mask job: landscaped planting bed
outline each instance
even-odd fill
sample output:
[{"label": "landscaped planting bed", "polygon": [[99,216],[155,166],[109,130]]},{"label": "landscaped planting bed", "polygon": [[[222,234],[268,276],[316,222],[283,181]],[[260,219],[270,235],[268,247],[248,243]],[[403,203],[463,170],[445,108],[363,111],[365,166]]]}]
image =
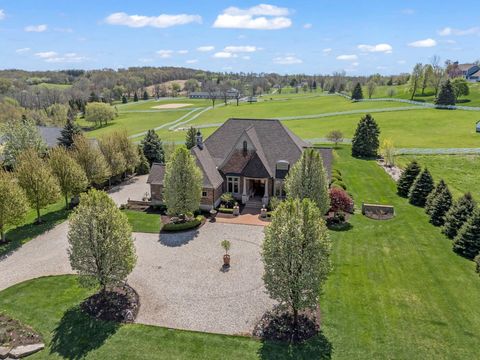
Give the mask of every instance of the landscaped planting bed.
[{"label": "landscaped planting bed", "polygon": [[205,217],[201,215],[198,215],[198,216],[191,220],[185,221],[186,222],[172,223],[172,222],[164,224],[162,230],[168,232],[174,232],[190,230],[200,226],[201,225],[205,222]]}]

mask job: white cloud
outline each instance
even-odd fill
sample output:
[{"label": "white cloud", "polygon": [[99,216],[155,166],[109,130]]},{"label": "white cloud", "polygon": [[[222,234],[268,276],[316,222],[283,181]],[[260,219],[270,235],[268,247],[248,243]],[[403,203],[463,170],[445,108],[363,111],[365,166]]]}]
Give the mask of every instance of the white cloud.
[{"label": "white cloud", "polygon": [[200,52],[207,52],[212,51],[216,48],[213,46],[209,45],[207,46],[203,46],[197,47],[197,49],[196,50]]},{"label": "white cloud", "polygon": [[239,53],[244,52],[249,53],[254,52],[260,49],[255,46],[251,46],[247,45],[248,46],[226,46],[223,51],[233,53]]},{"label": "white cloud", "polygon": [[373,52],[392,53],[393,49],[391,45],[386,43],[380,43],[382,44],[370,45],[366,45],[364,44],[358,45],[358,49],[364,52]]},{"label": "white cloud", "polygon": [[242,9],[235,7],[230,7],[226,9],[220,14],[217,17],[213,25],[216,28],[231,28],[244,29],[267,30],[276,30],[290,27],[292,25],[292,21],[287,17],[290,13],[289,9],[266,4],[259,4],[259,5],[251,7],[247,9]]},{"label": "white cloud", "polygon": [[105,23],[112,25],[122,25],[135,28],[139,28],[149,26],[157,28],[164,28],[192,23],[201,23],[202,19],[200,15],[180,14],[174,15],[162,14],[158,16],[129,15],[123,12],[118,12],[112,14],[105,18]]},{"label": "white cloud", "polygon": [[30,25],[25,27],[24,30],[24,31],[29,32],[43,32],[47,30],[48,26],[46,24],[43,24],[39,25]]},{"label": "white cloud", "polygon": [[174,52],[173,50],[160,50],[156,51],[156,54],[159,55],[160,58],[170,58]]},{"label": "white cloud", "polygon": [[304,30],[305,29],[309,29],[312,28],[313,25],[311,23],[307,23],[303,25]]},{"label": "white cloud", "polygon": [[198,59],[192,59],[184,61],[188,64],[193,64],[198,62]]},{"label": "white cloud", "polygon": [[437,44],[436,40],[435,40],[431,38],[427,38],[427,39],[415,41],[408,44],[408,46],[418,48],[427,48],[436,46]]},{"label": "white cloud", "polygon": [[448,39],[444,41],[447,43],[450,44],[456,44],[456,41],[452,39]]},{"label": "white cloud", "polygon": [[27,47],[25,48],[20,48],[16,50],[16,53],[21,54],[23,54],[29,52],[31,49]]},{"label": "white cloud", "polygon": [[246,55],[241,58],[245,60],[249,60],[252,58],[250,56]]},{"label": "white cloud", "polygon": [[79,55],[76,53],[66,53],[62,55],[61,55],[54,51],[48,51],[44,52],[41,52],[35,53],[35,57],[36,56],[42,59],[46,62],[53,63],[78,63],[83,61],[87,59],[86,57]]},{"label": "white cloud", "polygon": [[349,61],[353,61],[358,59],[358,56],[353,54],[349,55],[341,55],[337,56],[336,60]]},{"label": "white cloud", "polygon": [[321,51],[325,54],[328,54],[332,52],[332,48],[325,48]]},{"label": "white cloud", "polygon": [[359,66],[359,62],[353,62],[351,65],[355,67],[358,67]]},{"label": "white cloud", "polygon": [[474,27],[466,29],[455,29],[450,27],[446,27],[438,31],[439,36],[448,36],[452,35],[459,36],[471,35],[480,34],[480,27]]},{"label": "white cloud", "polygon": [[304,62],[300,59],[292,55],[289,56],[279,57],[274,58],[273,61],[276,64],[286,65],[299,64],[303,63]]},{"label": "white cloud", "polygon": [[237,55],[233,53],[224,51],[219,51],[221,52],[217,52],[212,56],[215,58],[232,58],[237,57]]},{"label": "white cloud", "polygon": [[186,54],[190,51],[186,50],[180,50],[176,52],[178,52],[178,54]]},{"label": "white cloud", "polygon": [[3,20],[6,16],[5,11],[2,9],[0,9],[0,20]]},{"label": "white cloud", "polygon": [[58,54],[57,52],[53,51],[47,51],[45,52],[41,52],[35,53],[35,56],[45,59],[50,58],[56,57]]}]

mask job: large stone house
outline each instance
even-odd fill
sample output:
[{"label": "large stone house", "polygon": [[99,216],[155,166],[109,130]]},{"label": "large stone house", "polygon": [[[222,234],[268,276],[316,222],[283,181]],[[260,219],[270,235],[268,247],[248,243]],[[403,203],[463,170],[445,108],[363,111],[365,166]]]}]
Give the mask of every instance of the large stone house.
[{"label": "large stone house", "polygon": [[[295,135],[278,120],[252,119],[229,119],[204,141],[199,131],[196,140],[197,144],[191,151],[203,173],[203,186],[201,202],[201,209],[208,210],[219,205],[221,195],[226,192],[232,193],[237,201],[252,207],[260,207],[267,204],[271,196],[285,197],[284,180],[290,168],[300,157],[304,149],[312,146]],[[163,180],[166,165],[157,163],[152,165],[148,181],[151,187],[151,194],[152,204],[162,204]],[[319,148],[328,174],[330,177],[332,158],[332,150],[328,148]]]}]

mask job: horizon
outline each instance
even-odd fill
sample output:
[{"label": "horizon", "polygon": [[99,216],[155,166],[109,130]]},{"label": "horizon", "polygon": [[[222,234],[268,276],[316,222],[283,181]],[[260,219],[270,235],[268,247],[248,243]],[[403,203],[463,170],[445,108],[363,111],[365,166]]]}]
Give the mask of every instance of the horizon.
[{"label": "horizon", "polygon": [[[1,69],[17,69],[31,71],[78,69],[91,70],[107,68],[116,69],[132,67],[182,67],[215,72],[229,72],[329,74],[344,70],[348,76],[361,76],[375,73],[390,75],[408,72],[417,62],[428,63],[434,54],[441,58],[442,63],[446,60],[473,63],[479,56],[470,42],[480,38],[480,27],[476,26],[478,19],[473,13],[464,12],[453,18],[449,15],[458,11],[458,6],[449,3],[438,6],[429,0],[419,4],[413,1],[398,2],[385,4],[378,1],[363,1],[356,3],[323,1],[314,3],[287,1],[266,2],[248,1],[219,4],[213,1],[191,4],[175,4],[163,1],[155,4],[140,0],[134,4],[122,4],[106,1],[91,6],[91,2],[80,4],[57,0],[46,2],[38,10],[38,3],[31,0],[14,3],[0,0],[0,32],[4,41],[3,50],[0,55]],[[467,1],[464,9],[475,6],[474,1]]]}]

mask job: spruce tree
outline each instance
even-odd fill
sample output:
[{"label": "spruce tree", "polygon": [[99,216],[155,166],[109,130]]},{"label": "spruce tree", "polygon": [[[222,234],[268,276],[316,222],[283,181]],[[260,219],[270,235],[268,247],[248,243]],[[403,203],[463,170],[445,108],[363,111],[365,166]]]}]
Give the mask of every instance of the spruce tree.
[{"label": "spruce tree", "polygon": [[72,146],[74,142],[74,137],[77,135],[81,134],[82,132],[81,128],[73,121],[69,119],[68,119],[66,124],[65,126],[61,131],[61,135],[58,139],[59,145],[60,145],[68,149],[70,149]]},{"label": "spruce tree", "polygon": [[187,131],[185,145],[186,146],[188,150],[189,149],[193,148],[196,144],[196,137],[197,129],[193,128],[195,127],[190,127]]},{"label": "spruce tree", "polygon": [[461,228],[458,233],[453,242],[453,250],[457,253],[469,259],[474,259],[480,252],[480,210],[477,208]]},{"label": "spruce tree", "polygon": [[158,135],[154,130],[148,130],[146,135],[144,139],[142,140],[141,144],[143,151],[143,153],[151,166],[152,163],[164,163],[165,159],[163,147],[161,140]]},{"label": "spruce tree", "polygon": [[124,104],[128,103],[128,100],[126,96],[124,95],[122,95],[122,103]]},{"label": "spruce tree", "polygon": [[476,207],[476,204],[471,194],[467,192],[465,195],[456,201],[450,209],[445,216],[445,223],[443,227],[442,231],[445,235],[451,239],[454,239],[457,234],[459,230],[471,215]]},{"label": "spruce tree", "polygon": [[358,125],[352,141],[352,156],[356,157],[360,157],[369,158],[376,157],[379,146],[379,137],[380,131],[378,126],[376,122],[373,117],[369,114],[361,119]]},{"label": "spruce tree", "polygon": [[476,256],[474,260],[476,265],[476,271],[480,276],[480,254]]},{"label": "spruce tree", "polygon": [[134,102],[138,102],[139,99],[138,98],[137,92],[135,92],[134,95],[134,99],[133,100]]},{"label": "spruce tree", "polygon": [[428,170],[429,169],[424,169],[418,176],[412,186],[409,193],[409,200],[410,204],[421,207],[425,206],[426,201],[428,196],[432,191],[434,187],[434,182],[432,177]]},{"label": "spruce tree", "polygon": [[448,211],[452,205],[452,196],[450,191],[446,185],[441,192],[436,196],[431,205],[431,208],[429,212],[430,216],[430,223],[436,226],[440,226],[444,224],[445,220],[445,215]]},{"label": "spruce tree", "polygon": [[148,100],[149,98],[149,96],[146,90],[145,90],[143,94],[143,100]]},{"label": "spruce tree", "polygon": [[414,159],[407,167],[403,172],[400,178],[397,183],[397,193],[401,196],[407,198],[409,194],[410,189],[418,175],[421,173],[421,169],[418,163]]},{"label": "spruce tree", "polygon": [[332,84],[328,92],[328,93],[333,94],[335,93],[336,89],[335,90],[335,86],[336,85]]},{"label": "spruce tree", "polygon": [[435,101],[436,106],[437,105],[455,105],[456,100],[454,90],[450,80],[448,80],[443,84],[442,85],[440,91]]},{"label": "spruce tree", "polygon": [[363,95],[362,88],[360,83],[357,83],[354,88],[351,96],[352,100],[359,100],[363,99]]},{"label": "spruce tree", "polygon": [[425,211],[427,214],[431,214],[432,207],[434,203],[434,202],[439,194],[441,194],[447,186],[443,179],[441,179],[438,184],[434,189],[428,196],[425,205]]},{"label": "spruce tree", "polygon": [[135,170],[138,175],[144,175],[149,173],[150,169],[150,165],[148,160],[145,156],[143,150],[143,148],[140,144],[138,147],[139,162]]}]

